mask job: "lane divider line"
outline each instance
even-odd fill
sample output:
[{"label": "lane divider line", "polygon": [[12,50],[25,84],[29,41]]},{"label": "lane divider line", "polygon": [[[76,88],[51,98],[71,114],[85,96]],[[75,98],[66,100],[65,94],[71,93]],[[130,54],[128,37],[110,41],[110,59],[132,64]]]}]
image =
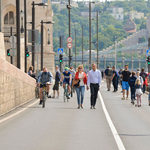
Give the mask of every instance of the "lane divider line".
[{"label": "lane divider line", "polygon": [[[5,118],[1,120],[0,119],[0,123],[1,123],[9,119],[10,119],[15,116],[21,113],[27,109],[31,107],[40,101],[38,100],[40,99],[36,100],[36,101],[25,108],[24,108],[21,110]],[[51,91],[50,94],[52,93]],[[22,104],[22,106],[23,106],[23,105]],[[42,110],[42,107],[41,108]]]},{"label": "lane divider line", "polygon": [[109,125],[113,135],[116,142],[119,150],[126,150],[124,145],[115,127],[113,123],[107,110],[103,99],[101,94],[100,91],[98,93],[102,106],[104,113],[106,117],[107,121]]}]

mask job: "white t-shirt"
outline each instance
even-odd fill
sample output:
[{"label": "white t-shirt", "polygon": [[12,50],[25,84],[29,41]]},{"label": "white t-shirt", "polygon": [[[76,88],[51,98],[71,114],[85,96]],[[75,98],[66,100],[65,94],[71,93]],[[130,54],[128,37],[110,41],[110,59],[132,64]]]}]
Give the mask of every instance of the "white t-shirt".
[{"label": "white t-shirt", "polygon": [[[83,78],[81,79],[80,80],[80,86],[84,86]],[[79,73],[78,77],[80,78],[84,76],[84,75],[83,71],[82,73]]]}]

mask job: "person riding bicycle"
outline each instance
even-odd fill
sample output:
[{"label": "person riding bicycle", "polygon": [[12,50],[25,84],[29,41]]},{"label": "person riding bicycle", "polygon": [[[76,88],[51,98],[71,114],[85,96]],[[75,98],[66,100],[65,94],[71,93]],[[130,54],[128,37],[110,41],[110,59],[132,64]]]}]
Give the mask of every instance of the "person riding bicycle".
[{"label": "person riding bicycle", "polygon": [[65,67],[65,71],[62,73],[62,77],[60,82],[64,81],[63,82],[63,88],[65,88],[65,84],[67,83],[68,85],[68,89],[69,93],[68,97],[70,100],[71,87],[70,89],[72,77],[71,74],[71,72],[70,72],[68,67]]},{"label": "person riding bicycle", "polygon": [[42,100],[42,93],[44,85],[47,84],[46,86],[46,90],[47,96],[48,98],[50,87],[50,86],[52,83],[53,75],[46,69],[48,68],[43,68],[43,73],[42,71],[40,77],[39,75],[38,83],[40,86],[40,94],[39,92],[40,101],[39,105],[41,105],[43,101]]}]

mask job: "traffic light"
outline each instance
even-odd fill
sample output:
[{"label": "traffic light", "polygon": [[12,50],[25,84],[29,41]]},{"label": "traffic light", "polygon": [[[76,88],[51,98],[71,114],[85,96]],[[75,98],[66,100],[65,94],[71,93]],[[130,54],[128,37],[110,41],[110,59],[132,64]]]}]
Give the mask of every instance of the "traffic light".
[{"label": "traffic light", "polygon": [[70,62],[71,62],[73,58],[72,57],[74,56],[70,56]]},{"label": "traffic light", "polygon": [[63,59],[63,55],[61,54],[60,53],[59,59],[60,63],[61,63]]},{"label": "traffic light", "polygon": [[26,57],[29,57],[30,55],[27,47],[26,49]]},{"label": "traffic light", "polygon": [[10,56],[10,49],[8,49],[7,52],[7,56]]}]

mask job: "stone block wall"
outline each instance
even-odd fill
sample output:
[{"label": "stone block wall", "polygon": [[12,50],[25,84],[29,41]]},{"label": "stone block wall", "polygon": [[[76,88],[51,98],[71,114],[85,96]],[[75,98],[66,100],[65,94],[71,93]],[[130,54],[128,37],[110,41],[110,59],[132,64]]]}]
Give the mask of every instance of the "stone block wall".
[{"label": "stone block wall", "polygon": [[35,88],[36,84],[35,79],[31,78],[31,77],[8,62],[1,58],[0,59],[0,116],[19,106],[24,103],[35,98]]},{"label": "stone block wall", "polygon": [[5,48],[4,41],[4,37],[3,33],[0,32],[0,57],[5,60],[6,59]]}]

